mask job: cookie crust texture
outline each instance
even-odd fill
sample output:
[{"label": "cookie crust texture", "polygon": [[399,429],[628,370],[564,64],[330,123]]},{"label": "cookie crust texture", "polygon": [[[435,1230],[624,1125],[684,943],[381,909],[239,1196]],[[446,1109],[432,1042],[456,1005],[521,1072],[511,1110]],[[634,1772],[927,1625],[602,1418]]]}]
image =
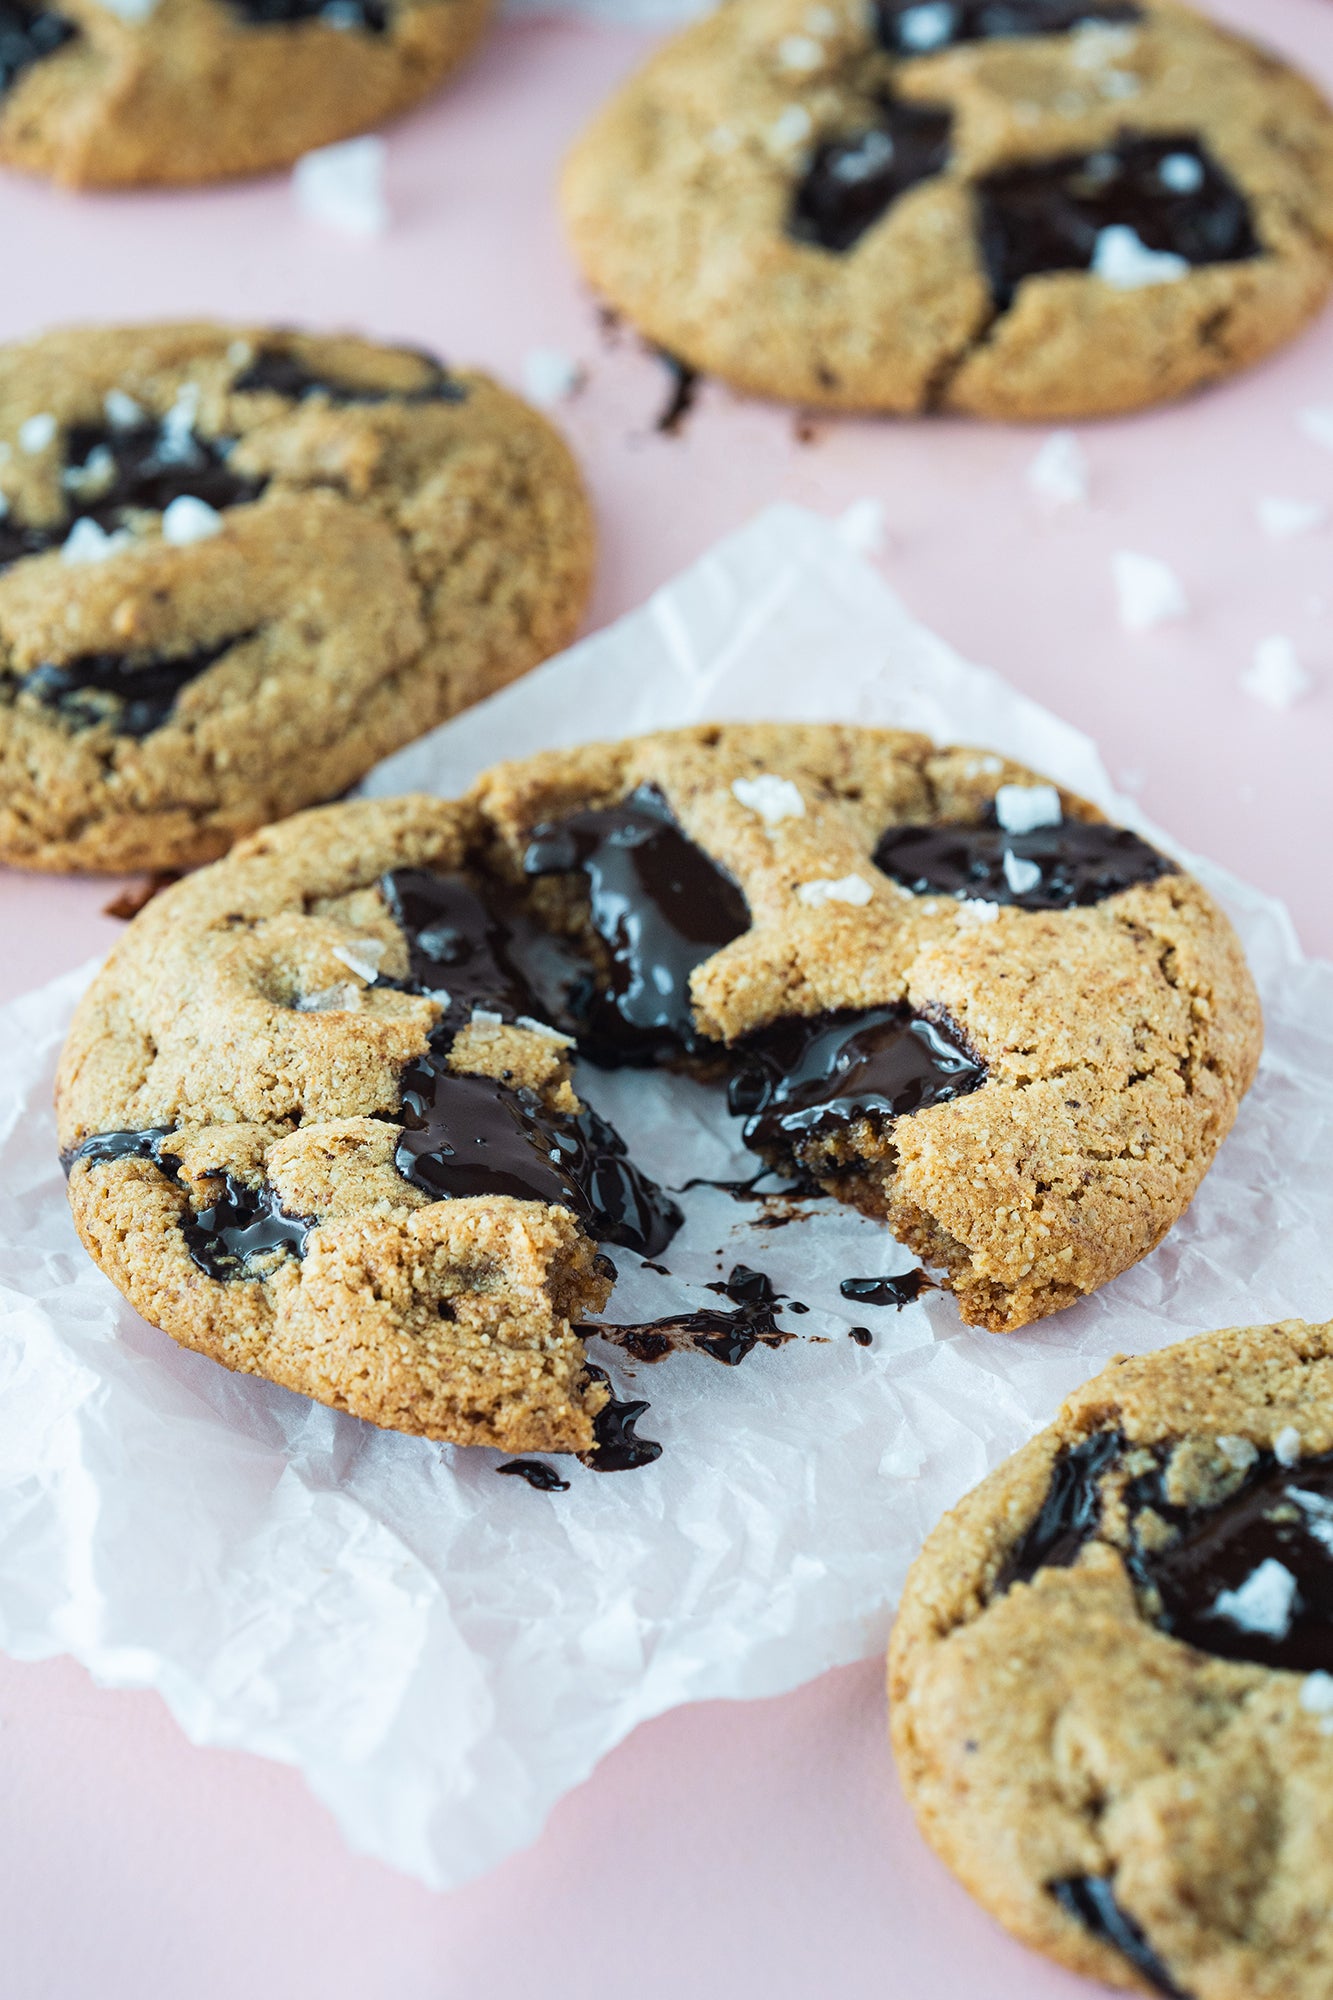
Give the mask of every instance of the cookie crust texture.
[{"label": "cookie crust texture", "polygon": [[[1170,0],[1147,0],[1133,26],[968,43],[905,60],[876,47],[865,0],[737,0],[673,38],[597,115],[568,158],[562,193],[568,233],[587,278],[649,337],[685,362],[757,394],[830,408],[908,414],[939,410],[1007,420],[1046,420],[1116,413],[1171,399],[1253,362],[1291,338],[1321,307],[1333,282],[1333,112],[1312,84],[1270,55]],[[1026,277],[1011,307],[997,313],[983,269],[971,183],[1002,168],[1109,147],[1125,134],[1196,134],[1247,197],[1262,257],[1194,267],[1176,281],[1122,291],[1082,270]],[[940,173],[907,189],[847,253],[792,240],[784,225],[794,189],[822,143],[865,129],[886,89],[899,101],[953,112],[951,156]]]},{"label": "cookie crust texture", "polygon": [[1040,1511],[1057,1457],[1099,1431],[1120,1431],[1130,1446],[1186,1446],[1202,1454],[1221,1438],[1271,1452],[1288,1426],[1299,1433],[1303,1457],[1333,1449],[1333,1324],[1286,1323],[1207,1334],[1144,1358],[1119,1357],[1065,1403],[1054,1423],[984,1481],[935,1528],[909,1575],[890,1650],[891,1732],[902,1782],[927,1839],[978,1900],[1021,1939],[1075,1970],[1115,1986],[1141,1988],[1124,1958],[1066,1914],[1044,1885],[1074,1876],[1106,1877],[1172,1982],[1193,2000],[1324,2000],[1333,1987],[1333,1736],[1301,1701],[1304,1675],[1201,1653],[1156,1629],[1141,1613],[1109,1521],[1070,1568],[1050,1568],[991,1597],[1006,1560]]},{"label": "cookie crust texture", "polygon": [[[349,338],[185,325],[59,332],[0,351],[0,487],[8,504],[5,519],[53,531],[56,546],[0,569],[0,861],[29,868],[102,872],[184,868],[220,856],[241,833],[347,790],[378,759],[531,668],[573,638],[590,591],[594,539],[589,505],[568,447],[541,416],[482,374],[450,375],[460,399],[429,399],[435,365],[419,355]],[[69,562],[58,543],[82,506],[61,484],[71,427],[102,425],[107,394],[127,396],[154,422],[186,406],[199,440],[234,439],[225,468],[263,486],[258,498],[222,508],[219,532],[181,546],[164,539],[161,513],[136,510],[131,533],[99,561]],[[161,725],[140,737],[37,700],[24,681],[35,670],[104,655],[167,661],[216,648],[217,661],[181,690]],[[375,401],[234,388],[258,356],[285,359]],[[34,416],[51,434],[31,449]]]},{"label": "cookie crust texture", "polygon": [[59,48],[24,67],[0,100],[0,162],[77,188],[201,183],[283,167],[308,151],[376,126],[429,95],[468,55],[488,20],[492,0],[388,0],[381,31],[311,18],[258,21],[225,0],[159,0],[145,20],[129,21],[100,0],[59,0],[58,13],[75,32]]},{"label": "cookie crust texture", "polygon": [[[1002,1332],[1073,1302],[1149,1252],[1190,1202],[1255,1072],[1262,1033],[1257,1000],[1234,933],[1198,883],[1175,872],[1088,908],[1045,914],[1001,907],[988,922],[950,898],[914,896],[877,872],[868,858],[886,825],[983,816],[999,784],[1030,779],[1018,765],[902,732],[814,725],[726,725],[556,752],[493,768],[460,804],[419,797],[331,806],[258,833],[218,864],[164,892],[133,922],[78,1008],[57,1084],[61,1147],[68,1153],[92,1133],[169,1126],[188,1186],[173,1184],[149,1161],[77,1162],[69,1186],[75,1219],[88,1250],[144,1315],[190,1346],[392,1427],[512,1449],[584,1450],[598,1392],[579,1390],[582,1346],[573,1326],[607,1297],[590,1245],[564,1209],[491,1196],[427,1203],[393,1168],[402,1070],[424,1051],[439,1004],[377,984],[351,993],[345,1007],[303,1013],[295,1002],[349,981],[335,947],[370,938],[389,979],[405,975],[406,947],[376,885],[385,869],[417,865],[521,884],[520,857],[533,828],[587,805],[615,804],[642,782],[659,786],[686,832],[743,887],[753,927],[696,969],[691,985],[698,1026],[730,1042],[778,1016],[899,1001],[946,1014],[990,1069],[982,1088],[876,1131],[859,1128],[827,1186],[885,1222],[946,1275],[966,1320]],[[210,1169],[276,1188],[286,1212],[318,1219],[303,1262],[283,1254],[266,1277],[215,1281],[192,1264],[179,1226],[187,1204],[208,1207]],[[452,1069],[511,1077],[574,1109],[567,1055],[548,1035],[465,1027],[448,1053]],[[772,828],[733,794],[733,781],[766,771],[799,785],[807,811]],[[577,934],[587,906],[562,878],[536,884],[531,905],[551,928]],[[856,873],[872,886],[869,904],[806,907],[795,888]],[[1064,800],[1071,817],[1099,818],[1083,801]]]}]

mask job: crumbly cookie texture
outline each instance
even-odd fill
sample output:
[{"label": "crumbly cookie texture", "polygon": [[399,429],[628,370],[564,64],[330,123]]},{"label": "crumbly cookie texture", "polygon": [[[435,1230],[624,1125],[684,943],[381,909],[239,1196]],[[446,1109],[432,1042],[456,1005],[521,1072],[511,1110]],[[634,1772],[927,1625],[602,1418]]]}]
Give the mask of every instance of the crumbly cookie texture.
[{"label": "crumbly cookie texture", "polygon": [[[577,1322],[603,1305],[609,1288],[586,1231],[563,1205],[482,1193],[434,1202],[396,1169],[406,1069],[439,1043],[440,1001],[409,989],[410,951],[380,884],[389,871],[419,869],[466,880],[596,954],[585,889],[571,876],[526,880],[520,863],[533,830],[587,806],[618,804],[638,785],[656,786],[687,836],[745,892],[751,927],[693,972],[693,1015],[706,1036],[733,1045],[774,1019],[901,1002],[948,1022],[987,1068],[981,1088],[883,1126],[862,1118],[807,1161],[831,1192],[879,1217],[942,1271],[968,1321],[1003,1331],[1087,1294],[1151,1249],[1188,1203],[1230,1124],[1257,1062],[1261,1022],[1232,930],[1196,883],[1174,872],[1083,909],[1043,913],[909,893],[869,859],[887,827],[982,820],[1002,786],[1037,783],[1021,766],[901,732],[808,725],[730,725],[598,745],[497,767],[459,804],[418,797],[330,806],[267,829],[153,900],[132,923],[78,1009],[59,1071],[59,1138],[68,1158],[94,1134],[162,1132],[169,1173],[150,1157],[75,1158],[69,1185],[75,1219],[88,1250],[144,1315],[189,1346],[395,1428],[510,1449],[584,1450],[605,1391],[585,1378]],[[567,1042],[518,1015],[505,1023],[483,1003],[443,1045],[452,1072],[497,1078],[560,1112],[575,1112]],[[277,1246],[220,1278],[191,1259],[187,1228],[217,1202],[223,1173],[310,1223],[303,1256]],[[800,892],[814,882],[841,884],[845,898],[812,902]],[[1093,823],[1092,807],[1066,796],[1069,817]],[[467,976],[456,952],[442,979]]]},{"label": "crumbly cookie texture", "polygon": [[426,356],[348,338],[182,325],[59,332],[0,352],[0,860],[24,867],[115,872],[184,868],[220,855],[240,833],[347,789],[378,759],[556,652],[576,631],[590,586],[593,540],[589,509],[570,452],[543,418],[481,374],[449,375]]},{"label": "crumbly cookie texture", "polygon": [[[903,1784],[927,1838],[976,1897],[1020,1938],[1076,1970],[1118,1986],[1209,2000],[1320,2000],[1333,1990],[1333,1948],[1327,1919],[1333,1885],[1333,1677],[1322,1669],[1292,1671],[1186,1644],[1160,1628],[1160,1602],[1133,1577],[1129,1479],[1152,1467],[1184,1527],[1158,1525],[1155,1539],[1168,1558],[1174,1540],[1269,1468],[1285,1468],[1296,1488],[1333,1444],[1333,1326],[1292,1321],[1201,1336],[1143,1359],[1121,1357],[1065,1403],[1055,1423],[986,1480],[935,1528],[909,1576],[889,1655],[893,1740]],[[1034,1532],[1061,1470],[1109,1436],[1120,1450],[1077,1547],[1025,1580],[1010,1580],[1015,1555]],[[1094,1884],[1094,1922],[1081,1921],[1051,1885]],[[1287,1501],[1272,1511],[1268,1533],[1293,1536],[1301,1510]],[[1095,1922],[1096,1901],[1128,1921],[1113,1943]],[[1275,1621],[1259,1618],[1238,1646],[1262,1649]],[[1214,1629],[1247,1632],[1236,1601]],[[1318,1494],[1305,1493],[1316,1538],[1321,1534]]]},{"label": "crumbly cookie texture", "polygon": [[426,97],[467,56],[489,17],[490,0],[268,0],[158,0],[143,7],[113,6],[109,0],[36,0],[28,23],[16,22],[0,95],[0,162],[76,187],[199,183],[281,167],[310,150],[375,126]]},{"label": "crumbly cookie texture", "polygon": [[[1333,113],[1313,86],[1270,55],[1170,0],[1086,11],[1120,16],[1050,32],[936,46],[944,10],[918,8],[917,53],[886,47],[875,16],[903,10],[854,0],[738,0],[675,37],[603,109],[576,145],[564,172],[563,205],[572,245],[590,281],[649,336],[684,361],[759,394],[824,406],[908,414],[940,409],[1002,419],[1047,419],[1121,412],[1177,396],[1254,361],[1291,338],[1321,306],[1333,281]],[[1183,265],[1122,225],[1100,244],[1094,268],[1038,268],[1005,297],[987,267],[996,245],[983,187],[1017,167],[1096,160],[1126,143],[1163,138],[1186,146],[1162,171],[1173,196],[1220,175],[1242,207],[1230,247]],[[807,239],[817,229],[897,176],[900,189],[842,248]],[[1047,227],[1020,200],[1010,212],[1025,255]]]}]

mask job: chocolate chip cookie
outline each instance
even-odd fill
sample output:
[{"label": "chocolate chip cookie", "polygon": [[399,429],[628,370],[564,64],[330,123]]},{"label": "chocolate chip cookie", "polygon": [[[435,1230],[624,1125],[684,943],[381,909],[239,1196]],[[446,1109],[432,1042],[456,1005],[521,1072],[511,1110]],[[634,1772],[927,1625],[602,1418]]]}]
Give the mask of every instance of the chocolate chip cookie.
[{"label": "chocolate chip cookie", "polygon": [[61,1065],[57,1099],[74,1215],[88,1250],[144,1315],[190,1346],[391,1427],[507,1450],[594,1451],[607,1388],[587,1371],[578,1323],[606,1303],[605,1245],[656,1258],[680,1223],[681,1208],[637,1169],[617,1135],[574,1090],[572,1055],[600,1068],[679,1067],[712,1086],[759,1159],[881,1219],[936,1269],[971,1323],[1006,1331],[1075,1301],[1151,1250],[1192,1198],[1254,1073],[1261,1035],[1257,1003],[1235,936],[1200,886],[1149,845],[1014,764],[897,731],[732,724],[553,753],[495,768],[459,803],[416,797],[335,805],[267,829],[152,902],[135,920],[80,1006]]},{"label": "chocolate chip cookie", "polygon": [[976,1897],[1018,1936],[1072,1968],[1115,1985],[1191,2000],[1325,2000],[1333,1984],[1333,1542],[1333,1326],[1292,1322],[1205,1335],[1143,1359],[1120,1358],[1065,1403],[1055,1423],[979,1486],[932,1534],[908,1579],[890,1653],[893,1735],[902,1781],[928,1838]]},{"label": "chocolate chip cookie", "polygon": [[1179,395],[1252,362],[1289,339],[1321,307],[1333,279],[1333,113],[1312,85],[1276,59],[1171,0],[818,0],[737,0],[674,38],[601,112],[575,148],[564,177],[564,210],[575,251],[592,283],[671,355],[749,390],[812,405],[908,414],[940,409],[1008,420],[1079,417],[1128,410]]},{"label": "chocolate chip cookie", "polygon": [[566,446],[544,419],[482,375],[451,372],[426,355],[346,338],[184,325],[62,332],[0,350],[0,861],[33,868],[108,871],[183,868],[220,855],[241,832],[347,789],[378,759],[531,667],[571,639],[587,599],[592,557],[591,516]]},{"label": "chocolate chip cookie", "polygon": [[315,148],[376,125],[421,100],[449,74],[474,45],[490,11],[489,0],[55,0],[0,0],[0,161],[77,187],[202,182],[279,167]]}]

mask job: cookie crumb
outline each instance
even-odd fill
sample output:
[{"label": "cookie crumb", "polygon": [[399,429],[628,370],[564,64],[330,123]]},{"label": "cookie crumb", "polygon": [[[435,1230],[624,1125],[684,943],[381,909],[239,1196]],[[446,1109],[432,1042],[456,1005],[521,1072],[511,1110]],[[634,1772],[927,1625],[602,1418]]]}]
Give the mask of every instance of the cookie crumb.
[{"label": "cookie crumb", "polygon": [[121,921],[131,921],[164,889],[182,877],[176,872],[164,871],[150,875],[140,886],[126,889],[103,906],[103,914]]}]

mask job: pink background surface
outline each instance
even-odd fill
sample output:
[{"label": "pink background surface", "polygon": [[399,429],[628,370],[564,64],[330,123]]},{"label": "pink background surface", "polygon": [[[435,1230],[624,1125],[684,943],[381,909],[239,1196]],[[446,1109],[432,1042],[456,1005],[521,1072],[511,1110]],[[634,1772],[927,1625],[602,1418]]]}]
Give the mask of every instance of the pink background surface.
[{"label": "pink background surface", "polygon": [[[0,298],[0,339],[60,321],[180,315],[351,325],[485,364],[517,384],[530,349],[554,346],[585,364],[586,388],[558,414],[584,459],[603,523],[603,564],[591,623],[614,617],[769,500],[783,496],[832,512],[867,494],[882,500],[890,529],[884,569],[914,614],[1097,738],[1112,771],[1175,836],[1288,900],[1307,951],[1333,952],[1329,770],[1333,767],[1333,528],[1274,546],[1254,520],[1261,493],[1333,503],[1333,454],[1301,433],[1299,412],[1333,402],[1333,316],[1278,361],[1190,405],[1080,432],[1092,470],[1091,505],[1044,515],[1023,480],[1041,437],[1018,430],[815,420],[803,440],[792,412],[742,402],[709,383],[678,438],[653,432],[667,377],[627,334],[609,346],[562,250],[550,192],[555,163],[585,116],[650,43],[644,34],[540,23],[500,30],[458,88],[391,135],[392,233],[358,244],[299,219],[283,180],[193,195],[74,199],[10,180],[0,186],[8,281]],[[914,1833],[884,1747],[879,1663],[845,1669],[778,1701],[682,1710],[644,1727],[558,1808],[540,1843],[465,1891],[438,1897],[349,1852],[293,1773],[250,1757],[189,1747],[153,1696],[99,1691],[68,1661],[25,1667],[0,1659],[0,1982],[18,2000],[223,2000],[244,1993],[425,2000],[485,1991],[488,2000],[559,2000],[622,1984],[646,2000],[686,1991],[787,2000],[821,1991],[1051,2000],[1089,1990],[1006,1940],[950,1881]],[[0,993],[17,992],[103,949],[120,929],[100,912],[115,885],[4,876]],[[1131,639],[1117,621],[1108,558],[1119,547],[1166,558],[1193,605],[1189,620]],[[1218,0],[1214,10],[1294,54],[1333,88],[1333,4],[1320,0]],[[1237,685],[1260,638],[1290,636],[1318,684],[1290,714],[1259,708]]]}]

